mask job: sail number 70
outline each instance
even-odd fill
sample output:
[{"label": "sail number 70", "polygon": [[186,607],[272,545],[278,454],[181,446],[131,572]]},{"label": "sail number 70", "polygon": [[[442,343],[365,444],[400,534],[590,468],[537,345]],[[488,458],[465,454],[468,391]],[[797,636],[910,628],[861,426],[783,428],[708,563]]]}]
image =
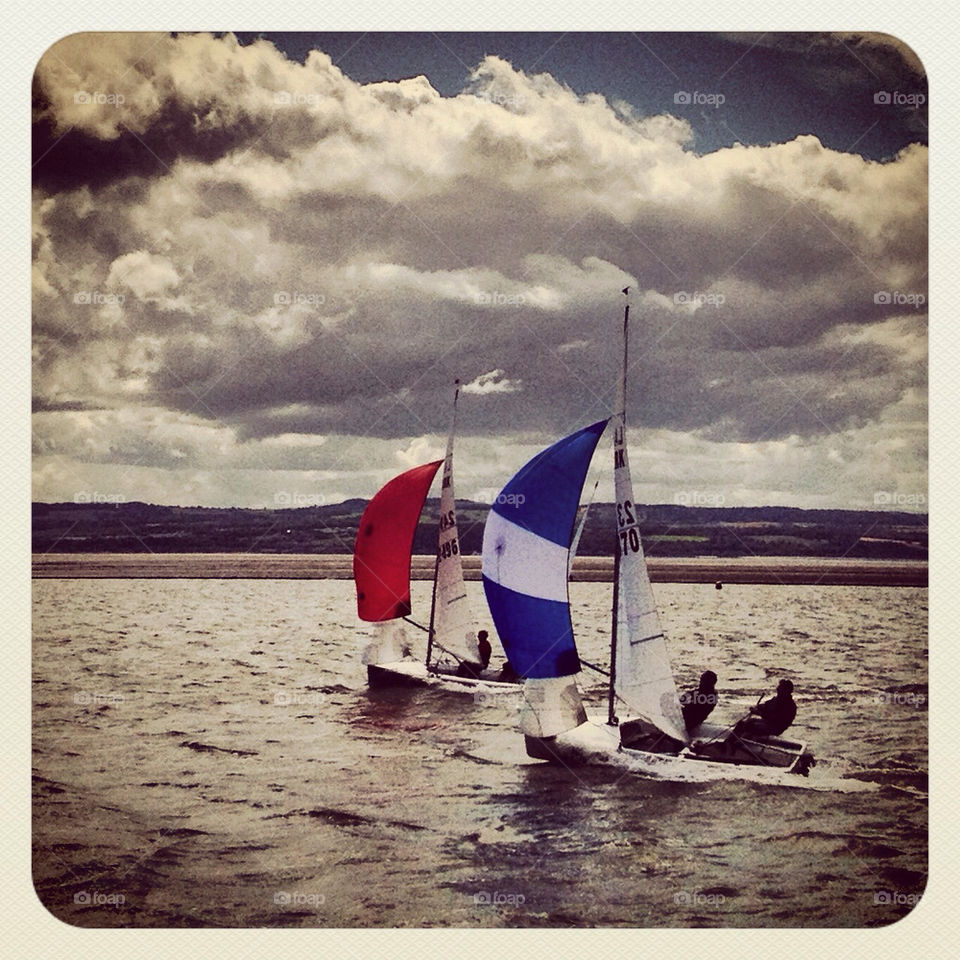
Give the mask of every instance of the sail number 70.
[{"label": "sail number 70", "polygon": [[617,507],[618,534],[620,541],[621,555],[625,556],[630,552],[636,553],[640,551],[640,539],[636,519],[631,501],[625,500],[622,504],[618,502]]}]

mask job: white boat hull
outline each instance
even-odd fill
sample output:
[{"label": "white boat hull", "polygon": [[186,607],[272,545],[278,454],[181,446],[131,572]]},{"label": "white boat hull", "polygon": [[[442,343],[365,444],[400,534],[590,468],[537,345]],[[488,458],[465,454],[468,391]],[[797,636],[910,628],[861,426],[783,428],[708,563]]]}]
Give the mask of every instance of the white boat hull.
[{"label": "white boat hull", "polygon": [[705,724],[698,728],[693,742],[676,750],[663,752],[621,745],[621,729],[598,718],[591,718],[577,727],[551,738],[526,737],[527,754],[532,757],[564,764],[604,764],[632,768],[641,774],[670,777],[701,779],[704,773],[710,778],[743,778],[780,780],[783,774],[806,774],[815,761],[804,744],[775,737],[750,739],[738,738],[725,749],[720,738],[729,728]]},{"label": "white boat hull", "polygon": [[[479,678],[460,677],[455,674],[428,670],[424,662],[417,660],[401,660],[393,662],[367,665],[368,681],[371,686],[433,686],[459,693],[474,695],[478,693],[522,693],[523,683],[502,682],[483,676]],[[495,677],[499,671],[490,671]]]}]

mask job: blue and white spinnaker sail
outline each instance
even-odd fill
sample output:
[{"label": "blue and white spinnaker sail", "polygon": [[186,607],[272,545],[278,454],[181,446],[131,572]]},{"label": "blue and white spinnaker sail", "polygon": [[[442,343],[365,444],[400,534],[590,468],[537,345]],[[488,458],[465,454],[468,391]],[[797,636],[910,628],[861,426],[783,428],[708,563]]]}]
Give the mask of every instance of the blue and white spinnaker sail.
[{"label": "blue and white spinnaker sail", "polygon": [[573,636],[567,585],[569,553],[581,492],[594,450],[607,422],[602,420],[564,438],[534,457],[505,485],[488,515],[483,540],[482,578],[486,597],[501,642],[514,670],[526,679],[526,695],[535,715],[521,721],[523,729],[532,735],[550,736],[577,725],[584,717],[572,678],[581,668]]}]

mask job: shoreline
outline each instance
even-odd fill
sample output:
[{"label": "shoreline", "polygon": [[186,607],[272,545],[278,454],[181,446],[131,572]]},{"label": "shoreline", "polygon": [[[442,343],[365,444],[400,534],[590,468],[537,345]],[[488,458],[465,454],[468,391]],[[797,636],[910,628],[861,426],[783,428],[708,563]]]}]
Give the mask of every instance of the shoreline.
[{"label": "shoreline", "polygon": [[[175,554],[48,553],[32,555],[31,579],[352,579],[352,556],[348,554],[223,554],[207,553]],[[687,558],[647,557],[651,582],[681,583],[850,585],[927,587],[929,562],[916,560],[887,560],[799,557],[753,557],[743,558],[693,557]],[[609,557],[577,557],[569,580],[576,582],[612,582],[613,558]],[[412,557],[411,579],[432,580],[434,565],[433,555]],[[463,557],[465,580],[480,580],[480,556]]]}]

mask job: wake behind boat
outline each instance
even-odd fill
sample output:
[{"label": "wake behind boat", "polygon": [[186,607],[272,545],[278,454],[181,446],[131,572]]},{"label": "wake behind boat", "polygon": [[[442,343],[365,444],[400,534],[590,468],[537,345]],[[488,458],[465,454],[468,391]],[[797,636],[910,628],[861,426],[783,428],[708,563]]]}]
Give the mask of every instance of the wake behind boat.
[{"label": "wake behind boat", "polygon": [[[459,546],[452,469],[458,388],[454,396],[454,421],[449,435],[445,459],[413,468],[389,481],[370,501],[361,518],[355,546],[353,566],[359,619],[376,624],[377,637],[366,647],[363,656],[370,685],[436,685],[457,692],[518,692],[520,678],[506,670],[488,669],[489,644],[484,655],[480,648],[478,621],[466,589]],[[414,535],[429,490],[441,462],[443,466],[436,557],[429,627],[411,620],[410,571]],[[421,659],[414,656],[403,623],[409,623],[427,633],[426,655]]]},{"label": "wake behind boat", "polygon": [[[803,744],[775,736],[744,735],[732,727],[703,723],[689,733],[681,710],[665,638],[661,628],[643,552],[627,454],[625,412],[629,303],[624,312],[622,369],[614,418],[614,479],[616,499],[616,534],[608,713],[606,719],[588,719],[574,678],[580,668],[568,602],[568,549],[582,487],[595,447],[608,421],[597,422],[555,443],[528,462],[506,485],[488,517],[483,540],[483,583],[494,622],[511,663],[526,677],[521,725],[530,757],[566,763],[657,760],[658,766],[688,766],[692,763],[717,770],[733,767],[806,773],[814,761]],[[622,723],[616,713],[618,709],[628,717]]]}]

